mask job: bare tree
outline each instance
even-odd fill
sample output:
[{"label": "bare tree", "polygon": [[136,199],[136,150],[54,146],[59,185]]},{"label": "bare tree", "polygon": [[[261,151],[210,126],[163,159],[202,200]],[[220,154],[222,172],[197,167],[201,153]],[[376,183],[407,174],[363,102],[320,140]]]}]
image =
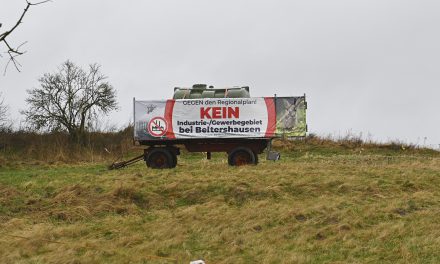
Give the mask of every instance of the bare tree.
[{"label": "bare tree", "polygon": [[4,102],[4,98],[2,98],[2,94],[0,92],[0,128],[2,128],[6,125],[8,113],[8,107]]},{"label": "bare tree", "polygon": [[36,129],[49,131],[60,130],[67,131],[73,140],[84,142],[85,134],[93,122],[103,114],[105,115],[112,111],[117,109],[116,92],[114,88],[106,81],[107,77],[100,72],[100,66],[97,64],[90,64],[87,72],[70,61],[66,61],[61,66],[58,72],[44,74],[39,80],[40,87],[28,90],[29,97],[25,100],[28,104],[28,109],[22,112],[26,117],[26,121]]},{"label": "bare tree", "polygon": [[[3,32],[0,31],[0,44],[3,43],[6,47],[6,52],[4,52],[8,54],[9,59],[7,63],[5,69],[5,73],[9,64],[12,62],[16,69],[20,71],[21,64],[17,61],[17,57],[24,54],[26,52],[19,49],[27,42],[24,42],[16,47],[12,45],[8,42],[8,38],[17,28],[22,22],[24,17],[32,5],[33,6],[34,6],[42,4],[51,1],[49,0],[42,1],[40,2],[32,3],[27,0],[26,1],[27,4],[21,15],[17,21],[12,27],[12,28]],[[0,23],[0,28],[2,27],[2,23]]]}]

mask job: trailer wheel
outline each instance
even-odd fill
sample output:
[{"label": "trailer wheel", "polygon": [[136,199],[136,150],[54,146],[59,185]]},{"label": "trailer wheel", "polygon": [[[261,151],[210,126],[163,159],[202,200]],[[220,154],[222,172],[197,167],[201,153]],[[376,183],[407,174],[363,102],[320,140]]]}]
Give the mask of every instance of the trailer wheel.
[{"label": "trailer wheel", "polygon": [[177,163],[177,159],[176,155],[172,152],[165,148],[155,148],[148,152],[146,162],[147,166],[154,169],[158,169],[173,168],[175,167]]},{"label": "trailer wheel", "polygon": [[258,158],[254,152],[250,149],[245,147],[240,147],[231,151],[228,155],[228,164],[232,166],[240,166],[244,165],[257,164],[258,160]]}]

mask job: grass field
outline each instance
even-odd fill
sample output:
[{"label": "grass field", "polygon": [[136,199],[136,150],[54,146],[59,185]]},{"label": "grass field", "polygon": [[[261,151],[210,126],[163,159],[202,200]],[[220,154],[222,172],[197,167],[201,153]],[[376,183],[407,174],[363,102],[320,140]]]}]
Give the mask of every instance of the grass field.
[{"label": "grass field", "polygon": [[302,143],[284,145],[277,143],[282,151],[282,160],[278,162],[261,161],[259,165],[234,168],[228,167],[224,154],[216,154],[210,162],[200,154],[183,153],[175,170],[150,170],[142,163],[117,171],[107,171],[105,164],[94,163],[60,164],[28,160],[23,162],[4,158],[0,170],[0,263],[187,263],[191,260],[203,259],[208,263],[434,263],[440,263],[440,154],[436,151],[399,148],[365,147],[347,148],[342,145],[309,145]]}]

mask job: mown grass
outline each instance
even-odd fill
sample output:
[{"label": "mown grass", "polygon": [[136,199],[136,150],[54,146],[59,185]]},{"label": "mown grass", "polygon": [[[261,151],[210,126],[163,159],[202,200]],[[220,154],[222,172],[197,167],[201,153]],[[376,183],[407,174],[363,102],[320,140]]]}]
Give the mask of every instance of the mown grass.
[{"label": "mown grass", "polygon": [[185,153],[180,157],[178,167],[172,170],[150,170],[141,163],[122,170],[108,171],[105,164],[87,163],[48,165],[40,162],[11,163],[0,167],[0,257],[2,263],[185,263],[202,258],[208,263],[440,263],[440,231],[440,154],[434,151],[400,147],[383,148],[364,145],[347,147],[340,144],[295,142],[291,143],[279,142],[276,147],[282,150],[282,160],[278,162],[262,161],[259,165],[234,168],[228,167],[224,154],[215,154],[212,161],[203,160],[203,155]]}]

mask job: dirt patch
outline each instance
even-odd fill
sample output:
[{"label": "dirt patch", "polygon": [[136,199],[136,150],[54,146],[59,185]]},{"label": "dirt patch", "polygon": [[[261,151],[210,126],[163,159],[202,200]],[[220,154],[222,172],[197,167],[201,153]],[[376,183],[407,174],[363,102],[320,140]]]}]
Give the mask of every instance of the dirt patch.
[{"label": "dirt patch", "polygon": [[294,216],[295,219],[300,222],[303,222],[307,220],[307,217],[305,215],[301,214],[298,214]]}]

